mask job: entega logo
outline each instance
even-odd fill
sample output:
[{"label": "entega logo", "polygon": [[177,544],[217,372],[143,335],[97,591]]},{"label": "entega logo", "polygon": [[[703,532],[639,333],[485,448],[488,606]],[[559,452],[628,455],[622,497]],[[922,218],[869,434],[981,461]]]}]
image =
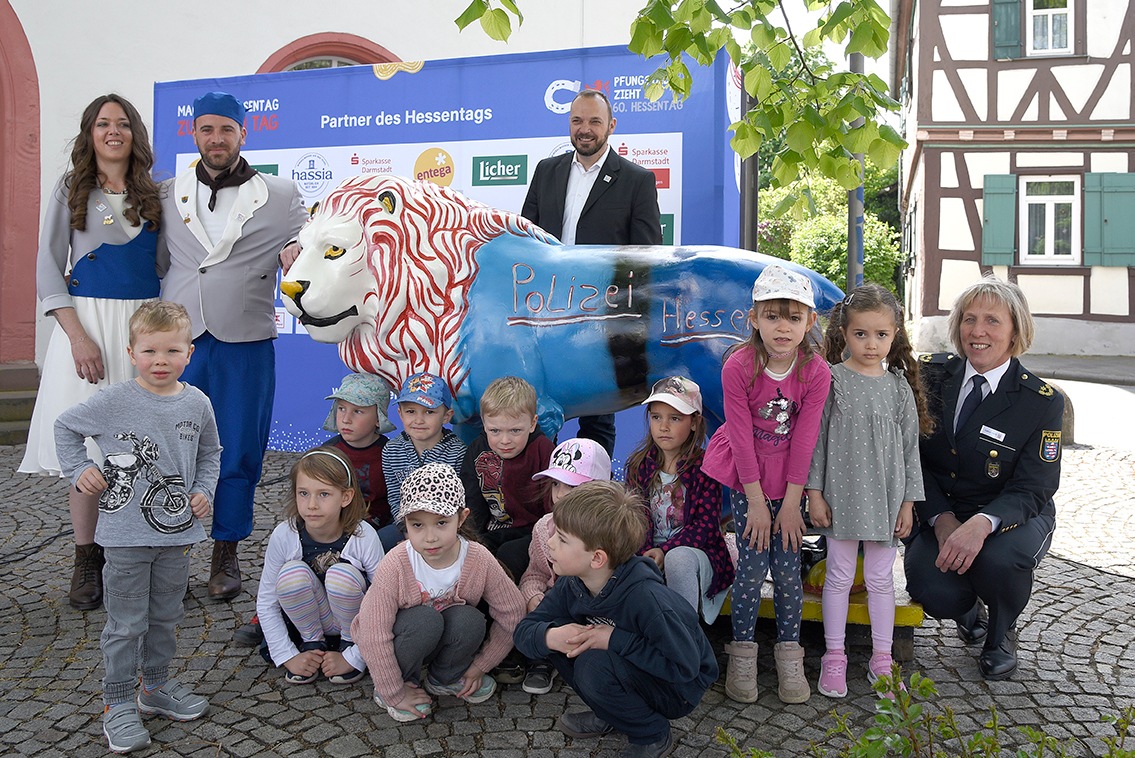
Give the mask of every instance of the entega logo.
[{"label": "entega logo", "polygon": [[506,155],[502,156],[473,156],[472,170],[472,186],[501,185],[527,185],[527,155]]},{"label": "entega logo", "polygon": [[301,157],[292,170],[291,177],[297,184],[305,196],[314,196],[320,194],[329,184],[333,178],[333,173],[326,159],[320,153],[308,153]]}]

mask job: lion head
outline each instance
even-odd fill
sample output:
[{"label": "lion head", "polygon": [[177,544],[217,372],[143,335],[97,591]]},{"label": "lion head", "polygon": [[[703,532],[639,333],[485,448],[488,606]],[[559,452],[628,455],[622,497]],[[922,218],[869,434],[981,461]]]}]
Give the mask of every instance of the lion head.
[{"label": "lion head", "polygon": [[350,177],[328,195],[298,235],[302,251],[281,285],[285,307],[318,342],[339,343],[341,359],[352,370],[380,375],[396,387],[410,374],[426,371],[443,377],[455,391],[468,371],[459,346],[459,330],[467,310],[467,297],[478,270],[474,255],[483,244],[507,232],[553,244],[556,240],[518,215],[496,210],[429,182],[415,182],[389,175]]}]

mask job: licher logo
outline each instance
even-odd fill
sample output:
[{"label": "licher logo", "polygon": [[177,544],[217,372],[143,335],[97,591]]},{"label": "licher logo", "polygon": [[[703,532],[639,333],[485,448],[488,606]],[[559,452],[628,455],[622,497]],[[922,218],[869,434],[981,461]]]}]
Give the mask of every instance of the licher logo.
[{"label": "licher logo", "polygon": [[436,147],[432,147],[420,154],[414,165],[414,178],[420,181],[429,181],[441,186],[451,186],[454,176],[454,165],[452,157],[443,149]]},{"label": "licher logo", "polygon": [[503,155],[501,156],[475,156],[472,160],[472,186],[507,185],[527,185],[527,155]]},{"label": "licher logo", "polygon": [[310,197],[320,195],[327,187],[333,178],[333,173],[327,160],[320,153],[307,153],[298,160],[291,172],[291,178],[299,187],[303,195]]}]

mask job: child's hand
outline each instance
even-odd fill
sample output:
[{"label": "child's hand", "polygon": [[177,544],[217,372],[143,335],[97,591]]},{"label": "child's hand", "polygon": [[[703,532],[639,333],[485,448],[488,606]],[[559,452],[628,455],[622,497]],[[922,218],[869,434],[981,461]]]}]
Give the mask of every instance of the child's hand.
[{"label": "child's hand", "polygon": [[821,527],[827,527],[831,525],[831,508],[824,498],[820,490],[808,490],[808,504],[810,520],[814,526]]},{"label": "child's hand", "polygon": [[201,493],[192,493],[190,496],[190,508],[195,518],[202,519],[208,516],[211,510],[211,505],[207,496]]},{"label": "child's hand", "polygon": [[80,493],[88,495],[98,495],[107,489],[108,485],[100,469],[94,465],[84,470],[80,475],[76,483],[76,488]]},{"label": "child's hand", "polygon": [[464,688],[456,695],[460,698],[465,698],[471,696],[481,687],[483,678],[485,673],[476,666],[472,664],[462,676],[464,683]]},{"label": "child's hand", "polygon": [[539,594],[534,596],[528,600],[527,607],[527,612],[532,613],[536,608],[544,598],[544,593]]},{"label": "child's hand", "polygon": [[901,539],[908,537],[911,531],[913,524],[913,501],[905,501],[900,505],[900,510],[894,531],[894,535]]},{"label": "child's hand", "polygon": [[567,654],[569,658],[573,658],[590,649],[599,650],[607,650],[614,627],[604,624],[584,626],[582,631],[567,641],[574,647]]},{"label": "child's hand", "polygon": [[325,655],[324,651],[315,650],[311,650],[300,653],[286,661],[283,665],[290,672],[297,675],[305,677],[310,677],[314,675],[319,671],[323,659]]},{"label": "child's hand", "polygon": [[396,700],[387,704],[400,710],[425,718],[429,714],[418,711],[414,706],[430,704],[432,702],[430,695],[417,685],[408,682],[404,682],[401,692]]},{"label": "child's hand", "polygon": [[800,507],[790,507],[787,497],[780,509],[772,529],[773,534],[781,534],[783,549],[798,552],[806,529]]},{"label": "child's hand", "polygon": [[355,668],[344,658],[344,657],[339,651],[328,651],[324,655],[320,668],[323,674],[327,677],[338,675],[346,674]]},{"label": "child's hand", "polygon": [[651,548],[643,553],[643,556],[649,558],[654,561],[661,571],[664,567],[665,556],[664,551],[660,548]]},{"label": "child's hand", "polygon": [[770,530],[772,522],[771,512],[763,498],[759,501],[750,500],[747,512],[746,525],[741,537],[747,540],[750,548],[760,551],[768,550],[770,540]]},{"label": "child's hand", "polygon": [[548,629],[545,640],[546,644],[550,650],[566,654],[569,654],[576,646],[568,641],[586,630],[586,626],[572,623]]}]

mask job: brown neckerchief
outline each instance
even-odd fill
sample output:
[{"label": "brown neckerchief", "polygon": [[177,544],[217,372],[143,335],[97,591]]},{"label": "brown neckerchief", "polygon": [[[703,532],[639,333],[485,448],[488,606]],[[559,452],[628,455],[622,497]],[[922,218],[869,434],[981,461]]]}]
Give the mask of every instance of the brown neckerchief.
[{"label": "brown neckerchief", "polygon": [[218,190],[222,188],[239,186],[251,179],[257,173],[248,163],[244,157],[239,157],[237,162],[219,173],[215,179],[210,177],[204,165],[203,161],[199,161],[196,167],[196,176],[199,182],[209,187],[211,191],[208,207],[211,212],[215,209],[216,198]]}]

